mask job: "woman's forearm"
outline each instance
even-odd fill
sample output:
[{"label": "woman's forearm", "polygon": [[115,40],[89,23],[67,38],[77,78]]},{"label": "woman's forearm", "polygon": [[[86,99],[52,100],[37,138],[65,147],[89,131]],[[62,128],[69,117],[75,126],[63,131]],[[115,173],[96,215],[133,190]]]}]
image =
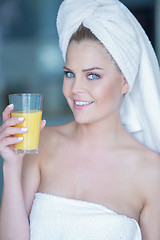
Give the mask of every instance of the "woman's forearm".
[{"label": "woman's forearm", "polygon": [[29,222],[27,214],[25,207],[22,188],[21,181],[21,166],[10,166],[4,163],[3,168],[3,179],[4,183],[3,186],[2,201],[0,209],[0,239],[3,240],[11,240],[15,239],[25,240],[29,240]]}]

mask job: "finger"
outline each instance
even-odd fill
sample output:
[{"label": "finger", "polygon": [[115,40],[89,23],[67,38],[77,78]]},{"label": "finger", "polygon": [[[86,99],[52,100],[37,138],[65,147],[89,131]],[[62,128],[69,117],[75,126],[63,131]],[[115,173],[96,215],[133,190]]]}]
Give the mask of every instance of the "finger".
[{"label": "finger", "polygon": [[1,142],[0,149],[0,153],[1,153],[9,146],[23,141],[23,137],[7,137],[9,138],[4,138]]},{"label": "finger", "polygon": [[21,127],[23,128],[15,127],[9,127],[5,128],[2,132],[1,130],[0,139],[0,140],[6,137],[8,137],[12,135],[18,134],[22,134],[27,132],[28,130],[28,128]]},{"label": "finger", "polygon": [[15,105],[12,104],[8,105],[5,109],[2,114],[3,121],[6,121],[9,117],[10,119],[10,115],[14,107],[14,106]]},{"label": "finger", "polygon": [[46,124],[46,120],[42,120],[41,123],[41,124],[40,130],[44,130],[42,129],[44,128]]},{"label": "finger", "polygon": [[0,130],[6,129],[5,128],[10,126],[14,126],[23,122],[24,121],[24,117],[12,117],[14,118],[10,118],[5,121],[1,127],[1,129]]}]

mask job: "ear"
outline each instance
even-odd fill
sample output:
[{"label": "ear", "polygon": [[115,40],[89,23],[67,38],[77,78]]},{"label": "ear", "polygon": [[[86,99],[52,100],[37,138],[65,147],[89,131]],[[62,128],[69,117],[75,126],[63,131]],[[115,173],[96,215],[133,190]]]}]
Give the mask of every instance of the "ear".
[{"label": "ear", "polygon": [[123,81],[122,91],[121,92],[123,96],[126,92],[127,94],[127,92],[129,89],[129,85],[124,76],[123,74],[122,78],[124,79],[122,79]]}]

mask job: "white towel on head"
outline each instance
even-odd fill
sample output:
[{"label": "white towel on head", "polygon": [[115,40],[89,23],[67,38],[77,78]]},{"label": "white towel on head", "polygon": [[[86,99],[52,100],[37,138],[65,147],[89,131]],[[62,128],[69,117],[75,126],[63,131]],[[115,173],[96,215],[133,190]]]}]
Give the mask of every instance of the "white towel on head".
[{"label": "white towel on head", "polygon": [[59,37],[60,48],[61,48],[64,60],[65,60],[68,43],[73,33],[77,30],[81,23],[86,27],[90,29],[95,36],[99,39],[110,53],[117,63],[129,84],[130,88],[127,94],[125,95],[121,110],[121,116],[122,122],[126,128],[135,138],[148,147],[160,153],[160,72],[157,59],[151,44],[147,36],[141,26],[131,12],[118,0],[64,0],[60,7],[57,18],[57,26]]}]

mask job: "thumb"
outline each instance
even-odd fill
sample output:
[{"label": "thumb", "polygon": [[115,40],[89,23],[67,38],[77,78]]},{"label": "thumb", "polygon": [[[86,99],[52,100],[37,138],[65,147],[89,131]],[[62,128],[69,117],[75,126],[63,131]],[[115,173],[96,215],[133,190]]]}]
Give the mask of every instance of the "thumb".
[{"label": "thumb", "polygon": [[42,131],[46,124],[46,120],[42,120],[41,123],[40,131]]}]

